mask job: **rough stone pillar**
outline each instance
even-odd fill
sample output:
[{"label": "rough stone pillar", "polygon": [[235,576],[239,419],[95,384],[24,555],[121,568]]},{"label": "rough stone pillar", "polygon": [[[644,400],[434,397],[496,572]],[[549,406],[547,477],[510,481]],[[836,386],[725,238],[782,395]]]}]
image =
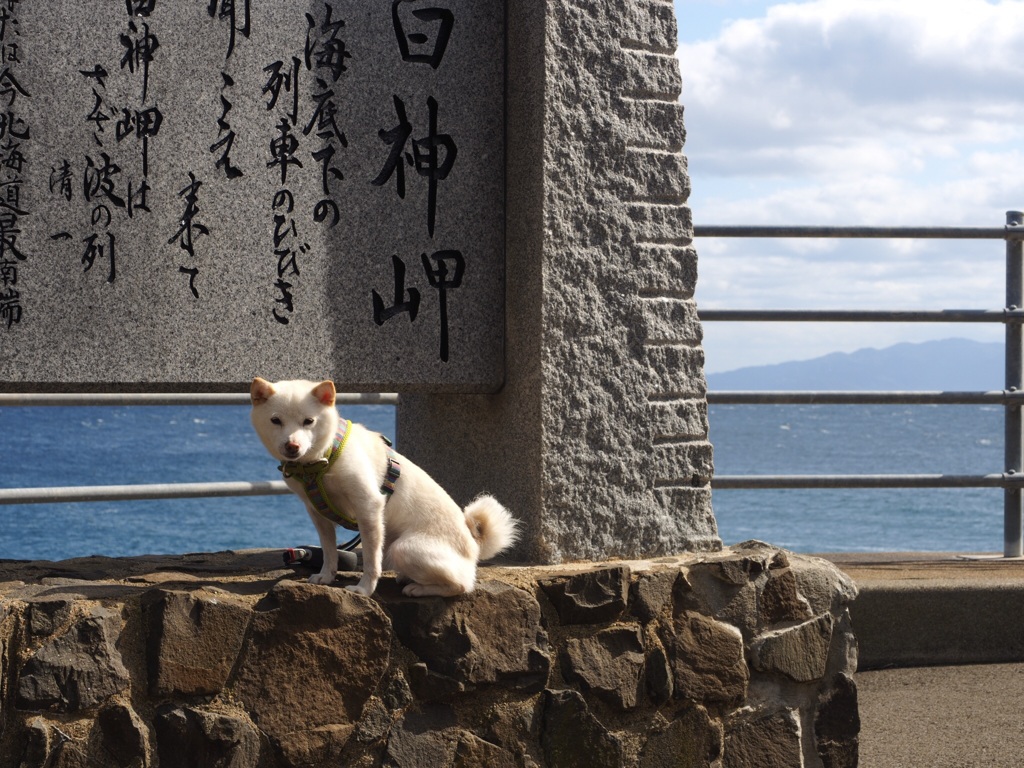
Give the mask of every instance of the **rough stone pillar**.
[{"label": "rough stone pillar", "polygon": [[642,556],[721,548],[711,508],[712,447],[708,441],[701,330],[693,298],[696,276],[686,165],[673,4],[660,0],[509,0],[507,13],[506,322],[506,383],[497,395],[403,395],[397,422],[402,451],[424,466],[463,504],[479,491],[494,492],[525,524],[517,556],[536,562]]}]

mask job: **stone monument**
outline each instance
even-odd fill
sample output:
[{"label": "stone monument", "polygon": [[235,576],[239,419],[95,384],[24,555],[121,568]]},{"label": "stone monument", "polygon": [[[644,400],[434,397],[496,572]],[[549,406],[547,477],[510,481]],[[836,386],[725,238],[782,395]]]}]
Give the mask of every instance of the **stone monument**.
[{"label": "stone monument", "polygon": [[503,8],[500,3],[324,0],[306,3],[241,0],[58,0],[5,3],[0,21],[0,182],[0,378],[9,390],[42,384],[73,390],[226,388],[257,374],[270,378],[333,377],[343,389],[494,391],[502,382],[503,256]]},{"label": "stone monument", "polygon": [[509,3],[507,39],[507,117],[506,268],[510,277],[506,300],[506,376],[504,389],[493,395],[419,395],[401,398],[399,436],[403,450],[427,467],[461,501],[485,488],[504,500],[525,523],[521,555],[536,562],[661,554],[721,547],[711,509],[709,483],[713,470],[708,430],[700,327],[693,298],[697,274],[688,193],[674,10],[670,2],[587,3],[517,0]]}]

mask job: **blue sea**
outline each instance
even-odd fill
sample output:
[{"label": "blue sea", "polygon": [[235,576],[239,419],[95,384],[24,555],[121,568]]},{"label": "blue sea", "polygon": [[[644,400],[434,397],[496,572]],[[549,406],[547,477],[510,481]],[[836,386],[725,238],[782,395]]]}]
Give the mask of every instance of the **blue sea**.
[{"label": "blue sea", "polygon": [[[709,409],[710,434],[715,450],[715,469],[718,474],[983,474],[1003,472],[1004,434],[1001,406],[952,405],[921,406],[781,405],[717,405]],[[954,552],[1001,552],[1003,547],[1003,490],[987,489],[936,489],[718,490],[713,493],[713,505],[723,541],[728,544],[754,538],[801,552],[943,551]]]},{"label": "blue sea", "polygon": [[[279,480],[278,462],[269,456],[251,428],[248,406],[208,406],[64,407],[0,407],[0,435],[4,436],[0,487],[28,487]],[[111,556],[215,551],[250,548],[279,548],[318,543],[317,535],[300,500],[290,494],[264,497],[15,505],[0,505],[0,559],[60,559],[97,554]],[[391,406],[351,406],[343,410],[346,416],[384,434],[394,435],[395,409]]]},{"label": "blue sea", "polygon": [[[279,479],[276,465],[253,434],[246,406],[85,407],[0,407],[0,433],[3,437],[1,487],[104,485]],[[982,474],[1002,471],[1002,409],[991,406],[712,406],[709,413],[718,474],[913,473]],[[869,490],[714,491],[713,504],[725,544],[756,538],[801,552],[918,550],[923,551],[1002,551],[1002,493],[995,489]],[[0,506],[0,559],[60,559],[97,554],[113,556],[293,546],[317,540],[300,500],[291,496]],[[395,434],[393,406],[353,406],[343,409],[346,416],[387,434]]]}]

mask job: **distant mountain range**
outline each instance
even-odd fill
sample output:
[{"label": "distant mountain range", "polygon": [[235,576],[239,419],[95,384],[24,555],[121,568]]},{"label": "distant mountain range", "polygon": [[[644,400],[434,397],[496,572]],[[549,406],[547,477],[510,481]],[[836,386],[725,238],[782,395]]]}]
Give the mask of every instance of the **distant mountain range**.
[{"label": "distant mountain range", "polygon": [[1004,346],[1001,342],[987,343],[961,339],[947,339],[920,343],[903,343],[882,349],[865,348],[851,353],[835,353],[809,360],[743,368],[732,371],[707,375],[709,390],[942,390],[946,391],[999,390],[1004,388]]}]

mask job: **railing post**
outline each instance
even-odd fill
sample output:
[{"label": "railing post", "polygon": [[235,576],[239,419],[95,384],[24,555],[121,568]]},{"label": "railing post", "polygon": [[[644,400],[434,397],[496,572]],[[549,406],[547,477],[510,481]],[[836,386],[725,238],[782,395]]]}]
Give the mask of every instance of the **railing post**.
[{"label": "railing post", "polygon": [[[1018,487],[1004,489],[1004,557],[1021,557],[1024,553],[1024,537],[1022,533],[1022,490]],[[1024,390],[1024,331],[1020,322],[1008,322],[1005,331],[1005,385],[1007,390],[1012,392]],[[1024,307],[1024,243],[1019,239],[1006,238],[1006,306],[1010,311]],[[1006,472],[1011,474],[1024,472],[1024,431],[1022,427],[1022,411],[1019,404],[1008,401],[1005,412],[1005,462]],[[1007,211],[1006,216],[1006,229],[1024,226],[1024,211]]]}]

